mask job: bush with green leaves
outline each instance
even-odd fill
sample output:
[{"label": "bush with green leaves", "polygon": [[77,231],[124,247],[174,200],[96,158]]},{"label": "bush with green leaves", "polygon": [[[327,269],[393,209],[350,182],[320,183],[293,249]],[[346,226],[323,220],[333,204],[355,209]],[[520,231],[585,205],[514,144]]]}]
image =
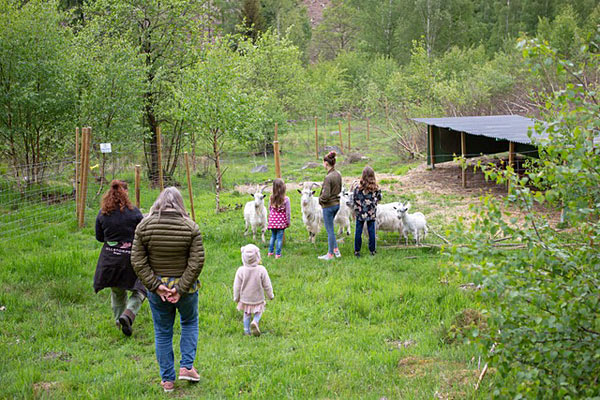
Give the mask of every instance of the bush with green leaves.
[{"label": "bush with green leaves", "polygon": [[[457,226],[455,235],[463,235],[467,245],[451,247],[452,263],[471,281],[482,286],[481,295],[490,326],[488,333],[477,331],[477,338],[486,351],[493,347],[490,361],[504,379],[495,390],[496,396],[515,398],[588,398],[600,395],[598,380],[600,372],[600,253],[598,243],[600,235],[600,149],[597,142],[600,125],[600,107],[596,92],[598,87],[599,55],[583,48],[578,63],[561,59],[555,50],[536,40],[525,40],[520,43],[525,59],[533,74],[552,68],[567,84],[546,97],[546,107],[541,115],[547,124],[538,124],[535,130],[548,136],[540,142],[540,158],[524,176],[517,175],[510,166],[503,170],[485,167],[486,176],[501,183],[510,181],[510,193],[503,200],[487,196],[474,222],[466,226]],[[569,225],[565,229],[553,219],[564,207]]]}]

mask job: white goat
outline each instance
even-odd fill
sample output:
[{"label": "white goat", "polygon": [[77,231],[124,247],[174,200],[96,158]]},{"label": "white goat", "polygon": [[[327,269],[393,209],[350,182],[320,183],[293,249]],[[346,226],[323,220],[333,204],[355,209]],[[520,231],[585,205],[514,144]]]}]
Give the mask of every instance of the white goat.
[{"label": "white goat", "polygon": [[345,229],[347,235],[351,235],[351,218],[353,214],[353,210],[348,204],[350,197],[351,193],[342,187],[342,191],[340,194],[340,206],[339,210],[334,219],[334,224],[337,224],[339,228],[338,231],[338,235],[342,235]]},{"label": "white goat", "polygon": [[[404,204],[399,202],[398,207],[394,207],[397,212],[397,218],[402,221],[404,227],[403,234],[408,246],[408,232],[412,233],[418,247],[420,244],[420,240],[425,238],[428,232],[427,222],[425,216],[420,211],[409,215],[408,211],[411,207],[410,202]],[[424,233],[420,237],[420,232]]]},{"label": "white goat", "polygon": [[[377,206],[375,230],[398,232],[399,234],[398,242],[400,243],[403,235],[403,227],[402,220],[398,219],[396,210],[394,208],[400,203],[389,203],[385,204],[380,204]],[[349,207],[353,208],[353,203],[354,189],[358,186],[358,181],[353,181],[346,203]],[[365,229],[362,234],[367,236],[367,230]]]},{"label": "white goat", "polygon": [[262,187],[250,196],[255,200],[247,202],[244,208],[245,229],[244,236],[248,235],[249,227],[252,227],[252,232],[253,240],[257,240],[255,238],[257,228],[261,228],[262,240],[263,244],[265,241],[265,232],[267,228],[267,211],[264,202],[264,196],[263,191],[266,187]]},{"label": "white goat", "polygon": [[303,222],[309,234],[309,240],[313,243],[315,243],[316,236],[320,231],[323,221],[323,213],[317,197],[314,196],[315,192],[314,187],[319,185],[315,183],[311,183],[305,182],[302,190],[298,189],[298,191],[301,195],[301,206]]}]

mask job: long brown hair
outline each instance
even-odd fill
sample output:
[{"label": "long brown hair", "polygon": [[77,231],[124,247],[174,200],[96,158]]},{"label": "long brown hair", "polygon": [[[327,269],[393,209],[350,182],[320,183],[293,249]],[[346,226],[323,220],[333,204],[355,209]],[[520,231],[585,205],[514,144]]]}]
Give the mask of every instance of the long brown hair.
[{"label": "long brown hair", "polygon": [[109,215],[112,211],[117,210],[123,211],[126,207],[131,210],[133,206],[130,201],[127,192],[128,186],[126,182],[119,180],[113,180],[110,185],[110,189],[106,192],[102,198],[101,203],[101,212],[105,215]]},{"label": "long brown hair", "polygon": [[363,170],[359,185],[359,189],[366,192],[374,192],[380,189],[377,184],[374,170],[370,166],[366,166]]},{"label": "long brown hair", "polygon": [[269,201],[271,206],[278,208],[284,205],[285,199],[286,187],[284,182],[281,178],[276,178],[273,182],[273,192],[270,197]]}]

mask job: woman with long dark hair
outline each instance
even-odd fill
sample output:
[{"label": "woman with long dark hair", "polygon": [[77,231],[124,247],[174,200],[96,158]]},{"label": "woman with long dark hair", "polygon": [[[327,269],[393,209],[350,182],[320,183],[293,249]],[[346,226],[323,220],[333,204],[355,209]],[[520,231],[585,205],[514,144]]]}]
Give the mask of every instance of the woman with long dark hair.
[{"label": "woman with long dark hair", "polygon": [[381,192],[377,184],[374,169],[367,165],[363,170],[359,185],[353,191],[353,206],[356,216],[356,223],[354,249],[355,256],[360,257],[360,252],[362,244],[362,232],[366,222],[367,228],[369,239],[369,249],[372,256],[376,255],[376,243],[375,228],[377,205],[381,198]]},{"label": "woman with long dark hair", "polygon": [[196,354],[199,330],[198,323],[198,278],[204,264],[204,249],[198,225],[187,214],[180,192],[174,187],[167,187],[160,194],[151,209],[149,214],[139,225],[136,230],[132,253],[132,261],[134,269],[148,291],[148,298],[154,325],[156,355],[162,380],[161,385],[165,392],[173,391],[176,374],[174,364],[173,341],[173,327],[177,310],[180,315],[181,334],[180,345],[181,360],[178,379],[196,382],[201,378],[193,365]]},{"label": "woman with long dark hair", "polygon": [[327,171],[327,174],[322,185],[322,189],[319,198],[319,203],[323,210],[323,217],[328,239],[328,253],[317,258],[324,260],[330,260],[336,257],[341,257],[336,240],[333,222],[336,215],[340,207],[340,194],[342,187],[342,178],[340,173],[335,169],[336,159],[336,152],[332,151],[324,157],[323,162],[324,167]]},{"label": "woman with long dark hair", "polygon": [[[94,278],[94,289],[96,293],[104,288],[111,287],[111,303],[115,322],[125,335],[131,336],[133,322],[146,296],[146,290],[137,277],[131,265],[131,248],[136,227],[143,217],[139,209],[133,206],[129,200],[127,183],[119,180],[113,180],[108,191],[103,196],[101,202],[101,208],[96,219],[95,232],[97,241],[104,242],[98,261]],[[126,294],[130,292],[129,298]]]}]

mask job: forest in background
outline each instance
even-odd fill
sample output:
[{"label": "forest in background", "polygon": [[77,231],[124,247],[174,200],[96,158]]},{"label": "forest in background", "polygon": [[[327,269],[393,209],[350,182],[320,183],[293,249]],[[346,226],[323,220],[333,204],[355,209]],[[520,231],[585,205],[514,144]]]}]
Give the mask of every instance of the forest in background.
[{"label": "forest in background", "polygon": [[[594,1],[521,0],[517,1],[418,0],[302,2],[293,0],[191,1],[92,0],[28,1],[0,0],[0,157],[14,166],[39,164],[51,160],[72,146],[67,139],[75,126],[93,126],[96,141],[127,143],[134,149],[144,146],[150,179],[157,180],[156,130],[160,125],[166,154],[165,177],[172,173],[182,147],[218,159],[236,137],[252,151],[268,149],[275,121],[284,135],[287,121],[344,114],[386,119],[390,131],[412,156],[423,150],[422,134],[408,119],[425,116],[503,114],[537,115],[541,94],[562,85],[551,72],[542,77],[530,74],[516,45],[519,38],[536,38],[549,43],[564,58],[576,59],[589,50],[597,52],[593,40],[600,17],[600,6]],[[34,170],[27,175],[34,181],[42,174]],[[314,14],[314,6],[323,8],[320,16]]]}]

